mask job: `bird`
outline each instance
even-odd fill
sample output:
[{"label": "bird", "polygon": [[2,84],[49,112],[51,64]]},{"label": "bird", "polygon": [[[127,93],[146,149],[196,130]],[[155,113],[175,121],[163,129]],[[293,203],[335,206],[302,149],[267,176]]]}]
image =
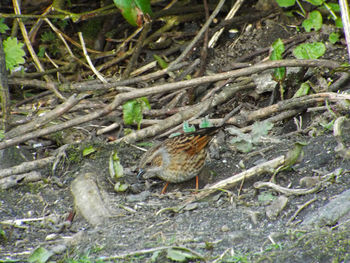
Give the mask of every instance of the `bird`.
[{"label": "bird", "polygon": [[141,157],[139,164],[139,171],[138,176],[143,175],[144,178],[148,178],[155,175],[166,182],[160,194],[164,194],[169,183],[178,183],[186,181],[196,177],[196,190],[198,190],[198,175],[204,167],[207,156],[207,147],[213,136],[219,127],[211,127],[198,130],[194,132],[182,134],[178,136],[172,137],[167,139],[163,142],[152,147]]}]

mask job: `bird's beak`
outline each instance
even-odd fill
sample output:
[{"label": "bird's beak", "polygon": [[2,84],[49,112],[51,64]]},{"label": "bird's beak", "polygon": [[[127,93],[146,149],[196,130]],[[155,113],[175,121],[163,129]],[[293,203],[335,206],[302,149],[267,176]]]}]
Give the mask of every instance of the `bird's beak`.
[{"label": "bird's beak", "polygon": [[137,176],[138,180],[145,172],[145,170],[144,170],[140,168],[138,173]]}]

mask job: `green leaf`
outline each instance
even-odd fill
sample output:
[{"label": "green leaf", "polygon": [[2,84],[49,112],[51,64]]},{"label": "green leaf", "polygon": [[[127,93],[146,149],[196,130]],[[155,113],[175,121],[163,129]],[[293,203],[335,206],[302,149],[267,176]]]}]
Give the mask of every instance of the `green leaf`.
[{"label": "green leaf", "polygon": [[307,2],[311,3],[313,5],[318,6],[324,3],[324,0],[304,0]]},{"label": "green leaf", "polygon": [[194,132],[196,130],[194,126],[192,125],[188,125],[190,124],[186,121],[184,121],[183,126],[183,130],[185,133]]},{"label": "green leaf", "polygon": [[277,67],[279,68],[275,68],[273,74],[273,79],[278,82],[279,82],[283,81],[286,75],[286,71],[285,67]]},{"label": "green leaf", "polygon": [[332,11],[339,13],[340,11],[340,7],[338,3],[327,3],[328,7],[329,6]]},{"label": "green leaf", "polygon": [[116,6],[120,9],[123,16],[128,22],[130,24],[134,26],[142,26],[142,18],[144,14],[152,15],[150,4],[150,0],[113,0]]},{"label": "green leaf", "polygon": [[335,32],[332,32],[329,36],[329,41],[333,44],[334,44],[339,41],[340,34]]},{"label": "green leaf", "polygon": [[5,133],[4,130],[0,130],[0,141],[4,139],[5,138],[5,134],[4,136]]},{"label": "green leaf", "polygon": [[125,124],[130,125],[136,123],[138,126],[138,130],[140,127],[140,125],[143,118],[143,114],[142,113],[145,108],[150,109],[150,105],[147,98],[146,97],[142,97],[140,98],[131,100],[126,102],[123,106],[123,116],[124,122]]},{"label": "green leaf", "polygon": [[39,56],[37,57],[43,58],[45,54],[46,48],[44,46],[40,46],[39,49],[39,51],[37,55]]},{"label": "green leaf", "polygon": [[306,32],[310,32],[313,28],[316,31],[320,30],[323,22],[321,13],[318,11],[316,10],[309,13],[308,18],[303,21],[302,25],[304,28]]},{"label": "green leaf", "polygon": [[285,50],[285,48],[283,42],[279,37],[272,45],[272,51],[270,56],[270,60],[280,60],[282,59],[282,55]]},{"label": "green leaf", "polygon": [[325,45],[321,42],[316,42],[312,43],[307,43],[301,44],[298,46],[293,50],[293,54],[296,58],[301,59],[316,59],[320,57],[325,54],[326,49]]},{"label": "green leaf", "polygon": [[213,126],[209,120],[208,116],[205,116],[201,121],[201,123],[199,125],[200,128],[209,128]]},{"label": "green leaf", "polygon": [[83,156],[87,156],[96,151],[96,150],[93,146],[89,146],[89,147],[84,148],[83,152]]},{"label": "green leaf", "polygon": [[120,159],[117,153],[118,152],[112,152],[109,159],[109,172],[112,179],[116,179],[120,178],[124,176],[124,172],[123,167],[120,162]]},{"label": "green leaf", "polygon": [[[279,37],[272,45],[272,51],[270,56],[270,60],[280,60],[282,59],[282,55],[285,50],[284,45],[281,39]],[[278,82],[283,81],[286,75],[286,71],[285,67],[274,68],[273,78]]]},{"label": "green leaf", "polygon": [[9,28],[4,22],[5,19],[4,18],[0,18],[0,33],[2,34],[6,32],[6,30],[9,30]]},{"label": "green leaf", "polygon": [[162,58],[159,56],[155,54],[153,56],[154,58],[162,69],[164,69],[168,67],[168,63]]},{"label": "green leaf", "polygon": [[276,0],[277,4],[281,7],[289,7],[294,5],[295,4],[295,0]]},{"label": "green leaf", "polygon": [[6,67],[8,70],[12,70],[20,64],[23,64],[25,61],[23,57],[25,56],[25,53],[23,49],[24,44],[23,43],[19,43],[17,42],[17,38],[12,38],[10,37],[3,41],[4,51],[5,53]]},{"label": "green leaf", "polygon": [[123,115],[124,123],[128,125],[130,125],[134,123],[137,114],[140,114],[141,110],[141,106],[139,105],[135,99],[128,101],[123,105]]},{"label": "green leaf", "polygon": [[42,247],[38,247],[30,256],[29,255],[28,262],[33,263],[43,263],[47,262],[49,258],[53,255],[53,252],[46,249]]},{"label": "green leaf", "polygon": [[303,83],[302,83],[300,87],[296,92],[293,97],[294,98],[301,97],[306,95],[309,94],[310,88],[309,84],[305,82]]},{"label": "green leaf", "polygon": [[198,258],[198,257],[191,253],[186,251],[172,248],[171,248],[167,250],[167,258],[174,261],[180,262],[184,262],[188,260],[189,259],[194,259]]},{"label": "green leaf", "polygon": [[151,109],[150,103],[149,102],[147,98],[146,97],[142,97],[137,99],[141,104],[142,110],[147,109],[145,108],[150,109]]},{"label": "green leaf", "polygon": [[335,20],[335,24],[337,28],[343,28],[343,26],[342,19],[340,18],[338,18]]},{"label": "green leaf", "polygon": [[114,190],[117,192],[124,192],[129,188],[129,184],[120,182],[117,182],[114,187]]},{"label": "green leaf", "polygon": [[271,201],[276,199],[276,196],[272,195],[272,193],[268,191],[265,191],[261,192],[258,196],[258,201],[262,202],[266,202]]}]

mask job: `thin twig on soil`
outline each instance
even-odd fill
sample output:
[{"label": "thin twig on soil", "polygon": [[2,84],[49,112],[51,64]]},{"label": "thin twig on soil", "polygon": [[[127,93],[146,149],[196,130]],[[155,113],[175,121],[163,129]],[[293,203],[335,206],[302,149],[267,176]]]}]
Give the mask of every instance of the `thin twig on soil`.
[{"label": "thin twig on soil", "polygon": [[314,193],[318,191],[322,188],[322,183],[317,184],[315,187],[307,189],[292,189],[284,187],[281,186],[271,182],[256,182],[255,184],[254,182],[254,187],[258,189],[265,187],[269,187],[280,193],[284,194],[288,196],[295,195],[304,195]]},{"label": "thin twig on soil", "polygon": [[253,176],[257,176],[273,170],[283,164],[285,160],[285,156],[280,156],[276,158],[253,167],[236,175],[230,177],[209,186],[200,191],[201,192],[191,197],[184,201],[185,202],[179,206],[183,207],[195,201],[200,200],[221,189],[226,189],[226,190],[231,188],[243,180],[251,179]]}]

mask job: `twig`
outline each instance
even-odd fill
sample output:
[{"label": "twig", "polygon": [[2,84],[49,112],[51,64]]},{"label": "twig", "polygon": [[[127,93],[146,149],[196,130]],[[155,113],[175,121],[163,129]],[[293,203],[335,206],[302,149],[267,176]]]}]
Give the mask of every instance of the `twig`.
[{"label": "twig", "polygon": [[139,250],[123,254],[106,257],[101,257],[97,259],[105,261],[106,260],[121,259],[122,259],[137,255],[143,254],[147,254],[162,250],[172,249],[176,249],[185,251],[189,252],[194,255],[198,257],[199,259],[204,260],[204,258],[202,255],[195,251],[191,249],[185,247],[175,246],[161,246],[163,247],[158,247],[154,248],[146,249]]},{"label": "twig", "polygon": [[137,42],[135,48],[134,46],[134,51],[125,70],[123,74],[123,79],[129,77],[131,71],[138,58],[143,46],[143,43],[148,33],[151,28],[151,24],[153,23],[145,23],[143,27],[143,29]]},{"label": "twig", "polygon": [[309,189],[292,189],[280,186],[271,182],[257,182],[253,184],[255,188],[259,189],[263,187],[269,187],[280,193],[284,194],[288,196],[293,195],[304,195],[312,193],[314,193],[320,190],[322,186],[322,184],[320,183],[314,187]]},{"label": "twig", "polygon": [[53,163],[56,157],[54,156],[50,156],[52,157],[49,157],[38,160],[28,162],[24,162],[19,165],[4,169],[0,170],[0,178],[4,178],[8,176],[18,174],[25,173],[30,171],[35,170],[46,167],[47,165]]},{"label": "twig", "polygon": [[5,133],[5,138],[8,139],[24,134],[39,128],[53,120],[56,119],[63,114],[68,111],[80,101],[86,97],[88,95],[84,94],[80,96],[76,96],[76,94],[73,94],[69,99],[57,107],[53,110],[51,110],[40,116],[32,120],[32,122],[19,126],[14,129],[10,130],[9,132]]},{"label": "twig", "polygon": [[276,158],[253,167],[236,175],[234,175],[224,180],[218,182],[205,188],[199,193],[195,196],[188,198],[184,203],[180,205],[180,208],[185,206],[192,202],[200,200],[217,191],[221,189],[227,189],[231,188],[243,180],[246,180],[250,178],[270,171],[278,167],[283,164],[285,160],[285,156],[280,156]]},{"label": "twig", "polygon": [[297,210],[288,221],[286,224],[287,226],[291,225],[292,222],[302,210],[308,206],[312,203],[316,201],[318,198],[317,199],[316,197],[308,201],[299,207]]},{"label": "twig", "polygon": [[108,83],[107,82],[100,72],[98,72],[92,63],[92,62],[88,54],[86,49],[85,44],[83,37],[82,32],[78,32],[78,35],[82,46],[83,52],[84,55],[91,69],[100,80],[101,82],[106,83]]},{"label": "twig", "polygon": [[8,177],[0,179],[0,189],[4,190],[15,186],[19,183],[35,182],[41,180],[43,177],[41,173],[37,171],[31,171],[33,172],[18,174],[12,175]]},{"label": "twig", "polygon": [[[167,92],[181,89],[205,83],[209,83],[215,81],[256,73],[269,68],[284,66],[293,66],[297,67],[304,66],[309,66],[313,67],[321,65],[327,66],[331,68],[335,68],[339,66],[337,62],[325,60],[285,60],[281,61],[270,61],[258,64],[246,69],[242,69],[216,74],[212,76],[206,76],[194,79],[181,81],[174,83],[164,84],[157,86],[120,94],[116,96],[112,103],[111,103],[101,110],[93,112],[84,116],[70,120],[64,123],[42,129],[33,133],[29,133],[23,136],[14,138],[0,142],[0,150],[9,146],[18,144],[27,140],[41,136],[80,124],[92,120],[109,113],[124,102],[131,99],[152,95],[159,93]],[[309,102],[318,102],[322,101],[326,98],[330,100],[350,99],[350,95],[331,93],[321,93],[303,97],[302,99],[308,98]],[[263,117],[266,112],[260,113],[258,110],[248,116],[247,121],[249,121]],[[225,99],[225,93],[221,93],[221,96],[216,96],[217,100]],[[276,112],[276,105],[273,105],[266,108]],[[285,100],[277,105],[282,109],[285,107]],[[137,138],[133,132],[133,139]],[[151,133],[147,133],[148,136],[153,134]],[[295,107],[300,106],[296,104]]]},{"label": "twig", "polygon": [[183,60],[188,53],[194,46],[199,40],[207,29],[211,23],[213,19],[214,19],[221,9],[225,1],[226,0],[220,0],[220,1],[213,12],[209,18],[200,30],[196,36],[191,42],[177,59],[170,64],[168,68],[170,69],[177,64]]},{"label": "twig", "polygon": [[[244,0],[237,0],[234,5],[231,9],[230,11],[225,18],[225,20],[227,20],[232,19],[238,10],[241,6],[243,4]],[[224,29],[224,27],[218,30],[220,31],[215,32],[211,39],[210,39],[209,43],[209,47],[212,48],[214,47],[217,41],[221,35]]]},{"label": "twig", "polygon": [[[29,52],[37,68],[40,72],[44,72],[45,71],[38,58],[30,42],[24,23],[18,18],[17,20],[20,27],[23,38]],[[53,91],[55,95],[59,98],[64,101],[66,100],[64,96],[56,89],[54,85],[49,85],[48,83],[47,88],[48,88]],[[19,7],[18,0],[12,0],[14,8],[14,10],[16,14],[20,14],[21,12]],[[48,78],[50,77],[45,75],[44,77],[46,81],[50,83],[52,79]]]}]

